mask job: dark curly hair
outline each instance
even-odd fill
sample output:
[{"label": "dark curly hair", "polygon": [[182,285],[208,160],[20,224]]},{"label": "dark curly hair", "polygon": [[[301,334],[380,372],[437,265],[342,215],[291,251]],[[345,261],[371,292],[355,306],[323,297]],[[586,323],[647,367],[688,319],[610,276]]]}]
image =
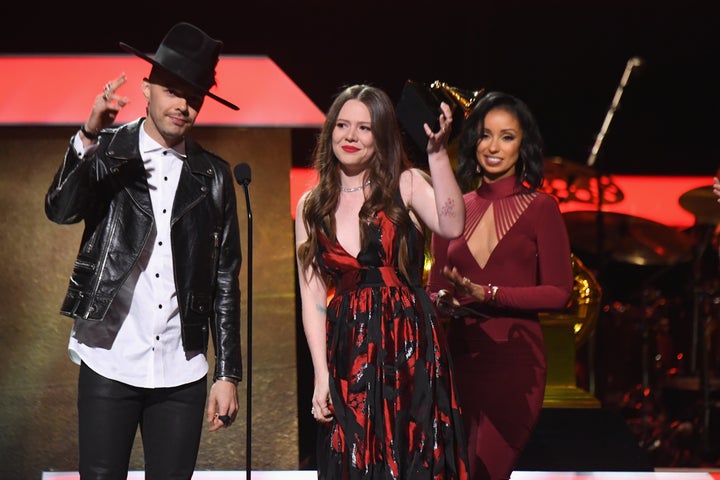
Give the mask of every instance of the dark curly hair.
[{"label": "dark curly hair", "polygon": [[516,167],[517,183],[527,190],[533,191],[542,186],[543,180],[544,158],[543,150],[544,144],[540,131],[534,116],[527,105],[521,100],[507,93],[492,91],[484,95],[478,102],[464,122],[459,142],[457,154],[458,158],[456,176],[461,189],[466,192],[477,188],[479,180],[483,173],[477,159],[477,143],[484,133],[484,120],[489,111],[496,109],[502,109],[514,115],[518,120],[523,132],[518,163]]}]

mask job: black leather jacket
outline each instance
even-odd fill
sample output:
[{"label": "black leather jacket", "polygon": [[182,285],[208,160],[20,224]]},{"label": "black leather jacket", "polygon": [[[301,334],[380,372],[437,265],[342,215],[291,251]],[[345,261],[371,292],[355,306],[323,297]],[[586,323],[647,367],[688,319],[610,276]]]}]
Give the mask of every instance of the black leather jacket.
[{"label": "black leather jacket", "polygon": [[[134,122],[101,132],[98,149],[86,158],[79,158],[71,144],[46,196],[45,209],[47,217],[56,223],[67,224],[84,221],[85,226],[80,247],[61,312],[79,322],[97,322],[103,320],[114,298],[134,267],[152,231],[154,219],[145,171],[138,145],[142,118]],[[182,340],[185,351],[207,351],[209,332],[212,336],[216,359],[214,378],[225,376],[240,380],[242,375],[240,336],[240,303],[239,276],[241,253],[234,184],[229,164],[187,138],[185,160],[176,193],[171,220],[171,238],[175,277],[182,328]]]}]

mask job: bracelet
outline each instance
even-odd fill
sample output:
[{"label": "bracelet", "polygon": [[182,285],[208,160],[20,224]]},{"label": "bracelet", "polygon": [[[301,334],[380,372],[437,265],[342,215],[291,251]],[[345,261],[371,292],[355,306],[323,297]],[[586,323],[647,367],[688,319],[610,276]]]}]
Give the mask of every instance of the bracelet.
[{"label": "bracelet", "polygon": [[85,126],[85,124],[81,125],[80,130],[87,139],[91,140],[95,140],[99,137],[99,133],[92,133],[87,130]]},{"label": "bracelet", "polygon": [[215,381],[227,381],[233,383],[234,385],[238,385],[238,380],[234,378],[226,376],[218,376]]},{"label": "bracelet", "polygon": [[488,284],[489,294],[490,292],[490,297],[489,301],[494,303],[495,301],[496,303],[497,294],[500,288],[491,284]]}]

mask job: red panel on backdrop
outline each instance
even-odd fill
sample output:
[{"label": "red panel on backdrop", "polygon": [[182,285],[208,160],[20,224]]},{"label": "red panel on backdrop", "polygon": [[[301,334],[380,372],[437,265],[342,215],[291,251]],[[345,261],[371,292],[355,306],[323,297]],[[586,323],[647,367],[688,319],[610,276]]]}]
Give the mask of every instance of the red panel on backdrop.
[{"label": "red panel on backdrop", "polygon": [[[712,182],[712,176],[628,176],[618,175],[612,177],[613,184],[622,192],[622,200],[616,203],[605,202],[601,210],[640,217],[673,227],[684,228],[691,226],[696,222],[694,214],[684,209],[679,202],[681,196],[688,191],[699,187],[710,186]],[[597,207],[590,204],[567,202],[560,205],[562,211],[591,210]],[[712,204],[707,207],[713,209],[715,201],[711,199]],[[719,213],[720,205],[716,205]]]},{"label": "red panel on backdrop", "polygon": [[[143,116],[146,103],[141,92],[141,79],[149,74],[151,64],[133,55],[71,56],[0,56],[0,124],[13,125],[34,124],[45,125],[80,124],[86,120],[95,97],[108,81],[126,73],[128,80],[119,92],[132,100],[118,115],[117,124]],[[273,127],[319,127],[324,120],[324,115],[294,82],[269,58],[264,56],[221,56],[216,71],[217,86],[211,91],[241,107],[239,111],[234,111],[207,97],[197,121],[197,125]]]},{"label": "red panel on backdrop", "polygon": [[[621,213],[643,218],[681,229],[692,226],[695,222],[695,215],[682,207],[679,202],[680,197],[691,189],[712,185],[712,176],[623,176],[612,176],[613,191],[623,198],[615,203],[605,194],[606,201],[603,205],[603,211]],[[317,177],[314,170],[306,168],[293,168],[291,172],[291,214],[294,219],[296,206],[301,194],[314,185]],[[597,203],[574,201],[560,202],[560,207],[563,212],[597,209]],[[720,219],[720,205],[715,205],[715,199],[708,199],[712,203],[706,207],[710,209],[717,207]]]}]

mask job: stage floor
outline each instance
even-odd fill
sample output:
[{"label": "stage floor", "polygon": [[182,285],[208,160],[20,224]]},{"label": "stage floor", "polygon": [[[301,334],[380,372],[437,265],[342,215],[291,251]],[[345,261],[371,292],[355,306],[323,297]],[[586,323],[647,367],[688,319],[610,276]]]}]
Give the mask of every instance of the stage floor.
[{"label": "stage floor", "polygon": [[[512,474],[511,480],[720,480],[720,471],[686,470],[665,470],[652,472],[549,472],[517,471]],[[307,470],[299,471],[251,471],[250,478],[256,480],[317,480],[317,475],[315,471]],[[193,480],[241,480],[247,478],[246,471],[199,471],[193,476]],[[42,480],[79,480],[78,472],[43,472]],[[128,475],[128,480],[142,480],[144,476],[142,471],[133,471]]]}]

